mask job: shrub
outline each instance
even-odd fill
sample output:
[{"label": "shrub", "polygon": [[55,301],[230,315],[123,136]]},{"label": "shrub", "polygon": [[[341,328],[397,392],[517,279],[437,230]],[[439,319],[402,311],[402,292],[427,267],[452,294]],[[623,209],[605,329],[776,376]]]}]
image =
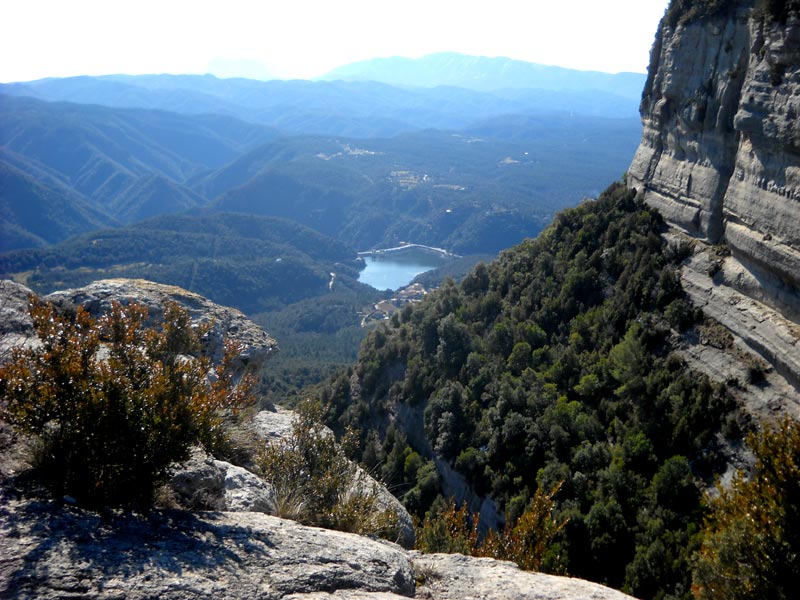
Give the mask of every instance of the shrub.
[{"label": "shrub", "polygon": [[55,494],[68,494],[88,505],[113,505],[149,502],[155,487],[167,478],[171,463],[187,460],[191,446],[200,443],[211,451],[224,440],[220,410],[238,407],[250,397],[248,379],[234,387],[227,367],[234,348],[229,348],[228,357],[217,370],[213,383],[208,376],[212,367],[209,359],[200,355],[200,339],[205,329],[194,330],[187,314],[176,302],[165,305],[163,322],[159,328],[146,328],[147,309],[138,305],[113,305],[110,313],[96,320],[80,307],[72,314],[58,314],[51,304],[31,299],[30,311],[41,346],[31,349],[15,349],[11,361],[0,369],[0,418],[39,440],[41,449],[36,471]]},{"label": "shrub", "polygon": [[465,504],[457,508],[454,498],[437,514],[432,511],[427,515],[418,534],[417,548],[423,552],[459,553],[476,556],[486,556],[515,562],[521,569],[538,571],[549,550],[555,535],[566,525],[566,521],[558,522],[553,519],[554,497],[560,488],[560,483],[549,494],[538,489],[530,503],[513,525],[507,525],[502,533],[491,530],[481,539],[478,527],[478,515],[470,515]]},{"label": "shrub", "polygon": [[669,25],[673,27],[679,24],[684,24],[725,13],[735,7],[737,3],[732,0],[672,0],[666,12],[665,17]]},{"label": "shrub", "polygon": [[435,506],[429,511],[417,533],[416,548],[425,553],[457,553],[476,556],[480,555],[480,548],[478,532],[478,515],[470,515],[466,505],[457,506],[455,500],[451,498],[448,504],[437,511]]},{"label": "shrub", "polygon": [[[399,515],[381,500],[378,484],[346,457],[343,448],[336,441],[331,431],[322,424],[322,410],[319,405],[306,401],[299,405],[291,434],[277,442],[268,444],[259,455],[258,463],[262,476],[274,486],[276,495],[276,515],[296,520],[304,524],[368,535],[375,535],[389,539],[398,539]],[[347,433],[344,442],[345,446],[356,441],[354,433]]]},{"label": "shrub", "polygon": [[515,562],[521,569],[538,571],[547,555],[551,544],[556,535],[566,524],[567,520],[557,521],[553,518],[554,497],[562,485],[558,484],[550,493],[544,493],[539,487],[527,508],[511,527],[507,526],[501,535],[490,530],[483,544],[485,555]]},{"label": "shrub", "polygon": [[705,524],[702,546],[696,557],[693,578],[693,593],[702,600],[760,598],[780,600],[796,596],[796,584],[800,575],[800,425],[787,417],[776,427],[748,437],[748,442],[756,458],[754,470],[749,478],[739,470],[730,488],[718,487],[719,495],[710,502],[711,513]]}]

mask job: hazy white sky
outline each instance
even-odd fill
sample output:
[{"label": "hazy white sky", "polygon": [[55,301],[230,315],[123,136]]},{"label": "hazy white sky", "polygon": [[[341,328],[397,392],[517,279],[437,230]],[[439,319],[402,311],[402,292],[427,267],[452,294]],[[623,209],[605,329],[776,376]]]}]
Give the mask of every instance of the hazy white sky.
[{"label": "hazy white sky", "polygon": [[389,56],[417,57],[444,50],[486,56],[504,56],[532,62],[589,70],[646,72],[652,38],[669,0],[337,0],[135,0],[1,0],[0,5],[0,82],[22,81],[54,76],[161,73],[202,73],[289,78],[312,78],[340,65],[364,59]]}]

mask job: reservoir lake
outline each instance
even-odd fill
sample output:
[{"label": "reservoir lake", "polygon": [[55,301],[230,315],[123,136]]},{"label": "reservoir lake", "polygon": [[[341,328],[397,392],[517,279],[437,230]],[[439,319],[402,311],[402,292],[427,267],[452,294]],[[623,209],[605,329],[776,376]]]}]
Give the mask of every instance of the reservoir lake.
[{"label": "reservoir lake", "polygon": [[432,254],[421,252],[404,252],[381,255],[363,256],[366,266],[359,276],[358,281],[380,290],[396,290],[406,286],[418,275],[443,265],[447,260]]}]

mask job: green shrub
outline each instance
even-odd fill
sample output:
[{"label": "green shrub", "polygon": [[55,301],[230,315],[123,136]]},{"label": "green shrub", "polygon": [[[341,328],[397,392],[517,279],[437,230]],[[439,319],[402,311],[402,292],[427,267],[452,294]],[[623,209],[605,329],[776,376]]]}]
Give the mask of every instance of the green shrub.
[{"label": "green shrub", "polygon": [[478,528],[478,515],[470,515],[465,504],[458,508],[453,498],[441,511],[428,513],[418,534],[417,548],[423,552],[461,553],[467,555],[491,557],[515,562],[521,569],[538,571],[549,550],[555,536],[566,525],[566,521],[557,521],[553,518],[554,502],[553,498],[560,488],[559,484],[549,494],[537,489],[534,497],[513,525],[507,525],[501,534],[491,529],[481,538]]},{"label": "green shrub", "polygon": [[753,473],[748,477],[741,471],[737,473],[730,488],[718,486],[719,495],[711,501],[711,512],[704,529],[702,546],[696,558],[693,576],[693,593],[701,600],[761,598],[779,600],[796,597],[796,586],[800,573],[800,424],[787,418],[776,427],[748,437],[748,441],[756,459]]},{"label": "green shrub", "polygon": [[[303,402],[298,407],[291,435],[265,446],[257,462],[262,476],[274,486],[276,494],[276,515],[306,524],[366,535],[375,535],[393,540],[398,538],[398,514],[381,500],[378,484],[346,457],[342,446],[337,443],[332,433],[322,425],[322,411],[318,404]],[[353,434],[348,434],[344,442],[345,446],[353,441]]]},{"label": "green shrub", "polygon": [[480,548],[478,532],[478,515],[470,515],[466,505],[457,506],[454,498],[445,507],[433,507],[425,517],[421,527],[417,527],[417,535],[416,548],[425,553],[457,553],[476,556],[480,555]]},{"label": "green shrub", "polygon": [[733,0],[672,0],[666,12],[665,18],[672,28],[679,24],[684,24],[720,14],[732,9],[737,5]]},{"label": "green shrub", "polygon": [[80,307],[74,314],[58,314],[52,305],[31,299],[30,311],[41,346],[31,349],[15,349],[11,361],[0,369],[0,417],[22,432],[35,436],[40,442],[37,472],[55,494],[68,494],[88,505],[112,505],[148,502],[155,487],[167,478],[170,465],[187,459],[192,445],[199,443],[212,450],[224,440],[220,410],[238,407],[249,398],[248,382],[233,386],[226,361],[216,370],[217,376],[212,384],[207,376],[212,367],[209,359],[200,355],[200,339],[205,330],[193,330],[188,314],[176,303],[165,305],[163,324],[158,328],[145,328],[147,312],[142,306],[114,304],[110,313],[96,320]]}]

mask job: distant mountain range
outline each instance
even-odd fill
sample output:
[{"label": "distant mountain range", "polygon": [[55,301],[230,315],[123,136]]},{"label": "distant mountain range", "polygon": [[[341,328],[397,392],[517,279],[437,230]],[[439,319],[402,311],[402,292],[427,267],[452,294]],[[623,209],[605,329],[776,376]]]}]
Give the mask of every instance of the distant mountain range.
[{"label": "distant mountain range", "polygon": [[475,121],[458,131],[419,130],[386,138],[361,139],[315,135],[283,135],[275,129],[219,115],[187,115],[151,109],[132,109],[0,95],[0,161],[5,173],[0,184],[0,212],[4,232],[0,249],[7,250],[56,243],[72,235],[180,211],[237,212],[289,218],[360,249],[408,240],[447,247],[459,253],[493,253],[536,233],[556,210],[599,192],[604,181],[618,177],[635,149],[639,132],[638,120],[568,115],[497,115]]},{"label": "distant mountain range", "polygon": [[452,86],[484,92],[493,92],[516,89],[533,89],[553,91],[593,92],[603,92],[638,102],[646,79],[646,74],[625,72],[616,74],[582,71],[537,64],[500,57],[493,58],[452,53],[436,53],[416,59],[401,57],[378,58],[349,64],[334,69],[318,79],[324,81],[366,81],[379,82],[395,86],[425,87]]},{"label": "distant mountain range", "polygon": [[182,210],[204,203],[204,199],[184,185],[190,177],[222,166],[249,150],[279,135],[277,131],[217,115],[184,115],[151,110],[122,109],[62,102],[52,103],[24,97],[0,96],[0,211],[3,233],[0,250],[55,243],[69,236],[105,226],[131,222],[157,214]]},{"label": "distant mountain range", "polygon": [[418,59],[383,59],[341,67],[325,76],[326,80],[258,81],[238,78],[220,79],[210,75],[173,75],[76,77],[0,85],[0,93],[12,96],[27,96],[49,101],[64,101],[121,108],[148,108],[193,115],[208,114],[223,115],[276,128],[287,134],[342,135],[352,137],[382,137],[423,129],[460,129],[478,120],[509,114],[540,114],[544,112],[619,118],[638,118],[638,106],[645,75],[625,73],[616,75],[568,70],[503,59],[494,59],[448,54]]},{"label": "distant mountain range", "polygon": [[[188,287],[221,302],[257,312],[315,296],[327,289],[330,271],[360,299],[354,252],[409,241],[446,248],[462,255],[495,253],[537,233],[556,211],[594,195],[624,171],[639,141],[640,126],[630,81],[639,76],[581,73],[499,59],[438,55],[415,61],[392,59],[342,68],[352,81],[261,81],[172,75],[79,77],[0,85],[0,252],[0,275],[22,278],[40,291],[115,275],[140,276]],[[361,81],[389,66],[397,82]]]},{"label": "distant mountain range", "polygon": [[353,359],[361,336],[359,311],[385,295],[358,282],[356,252],[406,241],[447,248],[465,257],[440,274],[463,275],[471,263],[536,235],[558,210],[597,195],[629,165],[642,131],[637,107],[644,76],[580,73],[498,59],[444,55],[417,61],[388,62],[397,80],[364,81],[364,66],[353,65],[330,81],[261,81],[173,75],[77,77],[0,85],[0,277],[13,277],[40,292],[77,286],[106,277],[140,277],[183,287],[244,310],[281,335],[284,358],[272,363],[283,373],[271,380],[278,390],[319,380],[322,373]]}]

